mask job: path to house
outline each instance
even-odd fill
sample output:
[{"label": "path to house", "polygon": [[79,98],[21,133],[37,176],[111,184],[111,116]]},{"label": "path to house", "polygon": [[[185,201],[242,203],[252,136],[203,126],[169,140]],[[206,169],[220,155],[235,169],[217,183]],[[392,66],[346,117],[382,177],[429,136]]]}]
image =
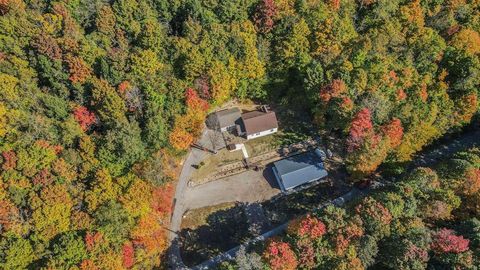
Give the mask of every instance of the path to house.
[{"label": "path to house", "polygon": [[[183,263],[180,252],[180,240],[178,236],[180,229],[183,215],[186,209],[185,201],[185,197],[188,186],[189,177],[190,177],[194,169],[192,165],[196,165],[205,158],[208,154],[207,152],[192,148],[188,154],[183,164],[183,167],[178,180],[174,200],[174,207],[170,223],[169,233],[168,237],[170,241],[170,246],[168,254],[169,262],[172,269],[188,269]],[[212,146],[208,138],[208,130],[205,128],[198,143],[206,147]]]}]

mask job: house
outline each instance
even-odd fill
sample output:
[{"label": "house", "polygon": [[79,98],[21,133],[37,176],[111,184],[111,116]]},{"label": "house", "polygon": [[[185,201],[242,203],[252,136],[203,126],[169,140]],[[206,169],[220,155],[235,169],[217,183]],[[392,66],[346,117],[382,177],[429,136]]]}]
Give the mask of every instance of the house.
[{"label": "house", "polygon": [[235,108],[228,109],[216,112],[215,114],[217,122],[217,127],[220,131],[224,132],[235,128],[239,121],[241,117],[241,112],[239,108],[235,107]]},{"label": "house", "polygon": [[307,152],[290,157],[274,162],[273,173],[283,193],[301,185],[321,179],[327,176],[328,174],[324,166],[323,159],[323,152],[317,148],[316,150]]},{"label": "house", "polygon": [[242,125],[240,129],[241,131],[239,135],[245,136],[248,140],[260,137],[274,133],[278,131],[278,122],[275,113],[266,109],[261,110],[263,111],[253,111],[241,114]]}]

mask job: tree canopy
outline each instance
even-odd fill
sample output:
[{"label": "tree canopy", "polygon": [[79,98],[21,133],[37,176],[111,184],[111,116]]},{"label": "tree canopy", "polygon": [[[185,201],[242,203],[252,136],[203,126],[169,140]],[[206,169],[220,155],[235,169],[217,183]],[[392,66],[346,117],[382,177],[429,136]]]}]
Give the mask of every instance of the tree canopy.
[{"label": "tree canopy", "polygon": [[[161,255],[167,249],[165,237],[172,203],[172,183],[180,157],[200,133],[208,110],[233,98],[300,107],[308,111],[317,131],[336,134],[345,141],[348,170],[355,179],[375,171],[382,163],[393,172],[402,172],[398,165],[409,161],[414,153],[445,133],[470,123],[479,110],[480,58],[479,1],[325,0],[119,0],[51,1],[29,0],[0,0],[0,269],[47,269],[60,268],[101,269],[149,269],[161,265]],[[397,227],[395,213],[381,202],[369,200],[360,209],[377,209],[372,217],[347,218],[336,241],[336,252],[349,260],[335,262],[346,270],[372,263],[379,238],[396,237],[400,251],[390,261],[415,267],[425,265],[426,241],[415,242],[424,236],[425,229],[419,225],[399,236],[390,236],[387,228],[368,238],[363,237],[382,224]],[[272,262],[285,255],[291,267],[312,264],[311,247],[304,243],[297,247],[284,242],[272,242],[271,249],[277,249],[277,254],[264,255]],[[459,202],[452,192],[434,191],[432,197],[435,203],[423,209],[434,218],[449,216]],[[466,210],[477,211],[478,171],[472,169],[468,176]],[[454,231],[438,231],[438,240],[461,246],[463,242]],[[346,243],[357,240],[370,249],[361,252]],[[305,250],[305,258],[294,262],[291,255],[299,249]],[[408,198],[403,202],[409,213],[416,210]],[[436,255],[440,264],[454,259]],[[361,230],[358,220],[362,221],[371,228]],[[412,262],[401,256],[410,251]]]}]

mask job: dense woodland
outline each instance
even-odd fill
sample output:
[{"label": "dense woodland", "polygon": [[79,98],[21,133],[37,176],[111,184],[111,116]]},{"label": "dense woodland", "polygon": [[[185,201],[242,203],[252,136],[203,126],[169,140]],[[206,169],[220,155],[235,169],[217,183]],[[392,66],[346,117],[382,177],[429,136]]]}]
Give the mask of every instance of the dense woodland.
[{"label": "dense woodland", "polygon": [[[178,161],[200,132],[208,110],[233,98],[246,99],[308,109],[319,132],[335,133],[345,140],[347,167],[354,180],[374,172],[383,162],[386,172],[400,173],[413,154],[437,138],[470,122],[477,112],[480,78],[480,2],[476,0],[214,0],[73,0],[69,1],[19,0],[0,0],[0,269],[149,269],[162,264],[167,246],[165,237],[172,204],[173,180]],[[395,208],[397,204],[370,199],[360,206],[379,215],[387,226],[363,228],[356,222],[357,216],[338,209],[329,210],[358,227],[353,237],[371,245],[404,243],[410,257],[422,257],[410,270],[425,267],[426,240],[411,250],[412,237],[423,237],[430,221],[443,220],[460,204],[458,187],[443,186],[444,175],[437,179],[433,172],[424,172],[426,176],[415,176],[403,187],[408,194],[392,193],[390,202],[419,193],[423,200],[419,207],[437,207],[425,221],[411,213],[418,209],[405,203],[406,214]],[[371,254],[361,254],[348,243],[338,257],[351,259],[359,268],[372,264]],[[343,226],[322,220],[329,233]],[[438,237],[457,239],[453,231],[440,231]],[[459,254],[473,258],[463,245]],[[446,264],[439,254],[434,260]]]},{"label": "dense woodland", "polygon": [[451,159],[434,168],[417,168],[391,186],[366,197],[343,208],[332,205],[291,222],[285,236],[271,239],[256,252],[248,253],[243,249],[233,263],[224,263],[222,269],[260,269],[283,270],[306,269],[339,269],[350,270],[371,269],[398,269],[407,270],[436,269],[478,269],[480,261],[480,149],[476,148],[465,152],[458,153]]}]

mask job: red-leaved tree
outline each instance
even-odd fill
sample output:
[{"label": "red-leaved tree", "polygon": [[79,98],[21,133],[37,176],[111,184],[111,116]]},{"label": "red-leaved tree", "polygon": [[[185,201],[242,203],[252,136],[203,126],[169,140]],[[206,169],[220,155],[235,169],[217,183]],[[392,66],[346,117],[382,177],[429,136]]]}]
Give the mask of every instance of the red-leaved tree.
[{"label": "red-leaved tree", "polygon": [[333,10],[339,10],[341,2],[340,0],[329,0],[329,4]]},{"label": "red-leaved tree", "polygon": [[338,97],[346,91],[346,85],[343,81],[339,79],[335,79],[330,83],[320,89],[319,97],[324,103],[328,103],[329,102],[331,98]]},{"label": "red-leaved tree", "polygon": [[3,158],[4,160],[2,165],[2,169],[5,170],[15,169],[17,162],[18,159],[15,152],[13,150],[9,150],[2,153]]},{"label": "red-leaved tree", "polygon": [[371,118],[371,111],[367,108],[362,108],[356,115],[352,121],[347,140],[347,151],[352,152],[357,149],[361,146],[366,136],[372,134],[373,130],[373,124]]},{"label": "red-leaved tree", "polygon": [[274,0],[262,0],[258,5],[254,14],[253,18],[257,31],[261,33],[268,33],[273,29],[274,25],[274,17],[275,17],[277,13],[277,9]]},{"label": "red-leaved tree", "polygon": [[265,260],[268,264],[272,270],[292,270],[297,269],[298,262],[296,257],[293,251],[288,243],[276,241],[277,240],[271,240],[268,244],[263,256]]},{"label": "red-leaved tree", "polygon": [[186,103],[188,107],[194,110],[203,111],[203,112],[207,111],[209,106],[208,102],[198,96],[197,92],[193,89],[188,87],[185,93],[186,99]]},{"label": "red-leaved tree", "polygon": [[173,185],[169,184],[164,185],[153,190],[152,195],[153,200],[152,201],[152,208],[155,210],[160,214],[170,214],[172,210],[173,202],[174,189]]},{"label": "red-leaved tree", "polygon": [[102,233],[98,232],[93,233],[91,232],[87,232],[85,237],[85,241],[86,247],[88,251],[92,251],[96,246],[102,242],[103,238],[103,237]]},{"label": "red-leaved tree", "polygon": [[75,119],[78,123],[82,129],[84,131],[88,130],[92,124],[96,123],[96,117],[94,113],[89,111],[86,107],[82,106],[77,106],[74,110],[73,114]]},{"label": "red-leaved tree", "polygon": [[403,137],[403,128],[401,122],[398,118],[393,118],[392,121],[385,125],[381,128],[384,135],[389,139],[389,143],[391,148],[395,148],[400,145],[401,141]]},{"label": "red-leaved tree", "polygon": [[125,268],[130,268],[134,265],[135,257],[133,244],[131,242],[127,242],[123,245],[122,252],[123,264]]},{"label": "red-leaved tree", "polygon": [[467,251],[469,248],[469,240],[464,238],[461,236],[457,236],[454,231],[449,229],[443,228],[437,232],[432,235],[432,242],[431,247],[434,252],[438,254],[445,253],[459,253]]},{"label": "red-leaved tree", "polygon": [[120,94],[121,95],[123,96],[127,90],[131,88],[131,85],[129,81],[122,81],[118,86],[118,90]]},{"label": "red-leaved tree", "polygon": [[407,95],[404,90],[400,88],[400,89],[397,90],[396,95],[397,101],[402,101],[406,99],[407,97]]},{"label": "red-leaved tree", "polygon": [[298,220],[293,222],[290,226],[289,231],[293,231],[293,233],[301,237],[307,237],[313,239],[319,238],[325,234],[327,230],[325,224],[315,217],[311,216],[312,215],[308,215]]}]

